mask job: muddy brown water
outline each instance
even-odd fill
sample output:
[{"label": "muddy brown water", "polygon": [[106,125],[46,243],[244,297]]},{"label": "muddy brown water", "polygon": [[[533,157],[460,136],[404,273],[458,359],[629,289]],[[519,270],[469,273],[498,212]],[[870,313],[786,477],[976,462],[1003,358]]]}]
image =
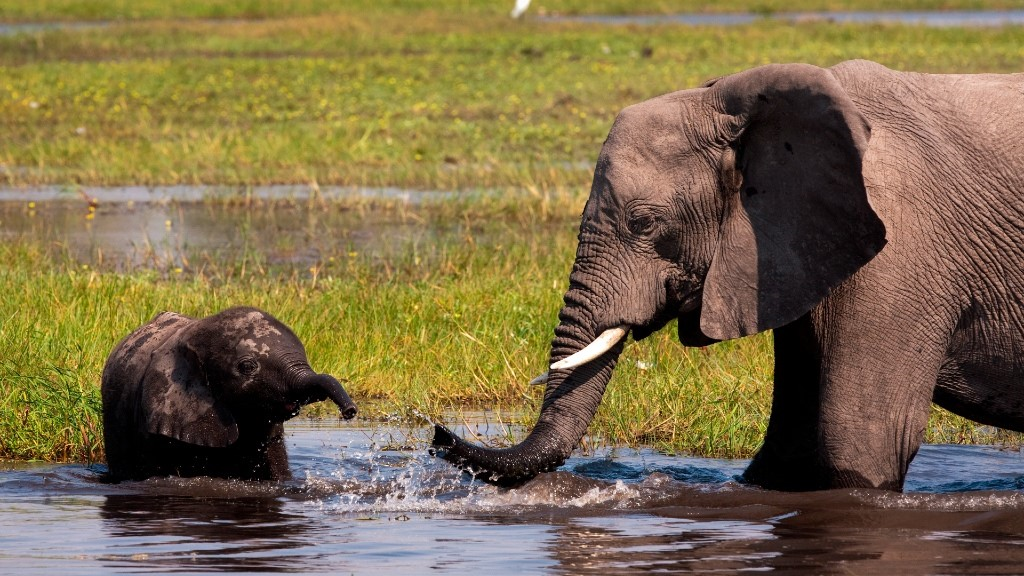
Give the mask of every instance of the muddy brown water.
[{"label": "muddy brown water", "polygon": [[[759,490],[736,480],[747,462],[671,456],[652,451],[615,448],[574,456],[559,470],[511,491],[481,484],[427,453],[430,428],[296,419],[286,425],[294,481],[262,484],[203,479],[157,479],[113,485],[102,482],[104,466],[0,463],[0,574],[237,573],[384,574],[456,573],[529,574],[735,573],[768,571],[795,574],[1024,574],[1024,459],[1019,452],[979,446],[924,446],[912,465],[904,494],[855,489],[795,495]],[[392,255],[451,236],[451,228],[434,228],[413,217],[365,215],[323,216],[324,210],[233,210],[160,191],[107,190],[93,219],[82,199],[55,190],[53,199],[0,196],[0,242],[39,241],[84,263],[118,267],[165,267],[206,252],[258,251],[266,260],[301,266],[336,250],[352,249]],[[485,436],[505,431],[481,424],[473,432]],[[268,197],[296,192],[268,190]]]},{"label": "muddy brown water", "polygon": [[595,454],[575,454],[562,469],[512,490],[483,485],[428,454],[424,444],[430,429],[298,420],[286,426],[294,481],[264,484],[204,479],[156,479],[112,485],[101,482],[104,466],[6,464],[0,471],[0,574],[99,574],[122,573],[289,572],[312,574],[622,574],[658,572],[729,573],[773,571],[789,574],[1019,574],[1024,567],[1024,461],[1020,454],[989,447],[925,446],[911,468],[906,494],[852,489],[804,494],[768,492],[743,485],[735,479],[747,462],[670,456],[646,450],[607,449]]}]

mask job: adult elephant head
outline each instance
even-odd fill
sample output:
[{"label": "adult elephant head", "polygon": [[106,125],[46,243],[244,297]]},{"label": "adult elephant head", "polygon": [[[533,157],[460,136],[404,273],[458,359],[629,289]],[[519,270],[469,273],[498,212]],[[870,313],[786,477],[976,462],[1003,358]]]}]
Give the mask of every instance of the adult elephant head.
[{"label": "adult elephant head", "polygon": [[638,341],[678,317],[679,339],[685,345],[700,346],[781,326],[801,317],[832,289],[877,254],[885,243],[885,228],[869,204],[860,168],[871,130],[830,71],[807,65],[769,65],[712,81],[701,88],[668,94],[627,108],[618,115],[600,153],[589,198],[582,216],[577,254],[550,352],[551,365],[538,424],[523,442],[509,449],[491,450],[468,444],[438,425],[433,442],[439,455],[491,482],[513,485],[561,465],[583,436],[598,407],[628,332]]}]

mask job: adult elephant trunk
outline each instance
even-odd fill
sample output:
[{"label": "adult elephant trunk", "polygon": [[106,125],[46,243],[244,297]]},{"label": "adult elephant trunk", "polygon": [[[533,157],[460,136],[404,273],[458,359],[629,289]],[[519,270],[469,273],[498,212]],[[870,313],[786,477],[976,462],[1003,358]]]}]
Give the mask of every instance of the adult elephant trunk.
[{"label": "adult elephant trunk", "polygon": [[[465,442],[440,425],[435,426],[433,443],[435,454],[461,467],[484,481],[504,486],[516,486],[543,472],[551,471],[561,466],[582,438],[595,414],[625,341],[624,333],[607,351],[590,361],[570,369],[553,369],[550,373],[538,422],[528,436],[518,445],[504,449],[488,449]],[[566,304],[562,310],[551,348],[550,361],[555,364],[585,348],[597,338],[599,329],[592,318],[592,307],[580,298],[582,291],[570,289],[565,298]]]}]

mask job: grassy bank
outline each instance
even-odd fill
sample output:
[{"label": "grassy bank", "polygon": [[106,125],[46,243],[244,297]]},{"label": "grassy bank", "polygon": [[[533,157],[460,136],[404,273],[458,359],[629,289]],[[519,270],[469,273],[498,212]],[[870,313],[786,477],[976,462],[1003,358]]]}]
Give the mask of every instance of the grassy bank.
[{"label": "grassy bank", "polygon": [[[928,71],[993,72],[1017,70],[1024,59],[1024,29],[967,30],[765,22],[739,28],[609,27],[508,20],[508,6],[482,2],[453,3],[461,10],[441,12],[422,3],[376,2],[332,3],[309,0],[283,8],[252,2],[101,3],[43,0],[32,4],[0,4],[0,19],[52,20],[61,17],[115,21],[100,27],[42,31],[0,38],[0,183],[8,185],[309,183],[466,190],[494,188],[515,193],[423,206],[360,206],[358,210],[390,210],[423,227],[458,227],[455,239],[381,259],[335,252],[311,268],[266,267],[266,255],[255,251],[236,261],[194,258],[201,266],[115,272],[115,266],[73,260],[52,245],[4,241],[0,250],[0,458],[88,459],[101,457],[98,382],[105,356],[120,338],[164,308],[199,316],[241,303],[264,307],[292,326],[307,344],[314,367],[351,380],[349,388],[369,416],[493,407],[534,416],[541,392],[525,385],[543,366],[573,253],[575,226],[598,150],[616,112],[630,103],[768,61],[803,61],[826,65],[850,58],[871,58],[893,67]],[[767,421],[771,367],[770,334],[691,351],[676,344],[671,328],[627,348],[592,430],[597,441],[653,444],[668,450],[727,456],[749,455],[757,446]],[[968,423],[936,411],[929,434],[932,441],[991,440]],[[552,12],[584,10],[582,2],[545,3]],[[659,11],[708,8],[681,2],[656,4]],[[353,206],[312,205],[288,209],[351,210]],[[591,5],[621,11],[624,3],[608,0]],[[266,18],[211,22],[207,18]],[[222,209],[265,210],[265,205]]]}]

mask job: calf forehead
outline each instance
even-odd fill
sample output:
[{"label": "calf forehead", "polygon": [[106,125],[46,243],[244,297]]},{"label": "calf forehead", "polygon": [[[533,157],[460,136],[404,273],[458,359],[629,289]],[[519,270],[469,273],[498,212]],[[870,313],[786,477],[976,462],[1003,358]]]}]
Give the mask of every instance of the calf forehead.
[{"label": "calf forehead", "polygon": [[257,340],[249,338],[242,338],[236,347],[236,353],[240,356],[248,356],[253,355],[262,357],[266,357],[270,355],[271,349],[270,345],[264,340]]},{"label": "calf forehead", "polygon": [[258,310],[237,310],[225,317],[220,328],[220,335],[229,343],[233,343],[233,352],[239,356],[252,356],[267,357],[276,349],[283,347],[301,347],[301,344],[290,330],[274,318]]},{"label": "calf forehead", "polygon": [[285,336],[283,328],[279,323],[258,310],[250,310],[229,316],[224,320],[223,331],[226,336],[243,339],[266,340],[275,340]]}]

